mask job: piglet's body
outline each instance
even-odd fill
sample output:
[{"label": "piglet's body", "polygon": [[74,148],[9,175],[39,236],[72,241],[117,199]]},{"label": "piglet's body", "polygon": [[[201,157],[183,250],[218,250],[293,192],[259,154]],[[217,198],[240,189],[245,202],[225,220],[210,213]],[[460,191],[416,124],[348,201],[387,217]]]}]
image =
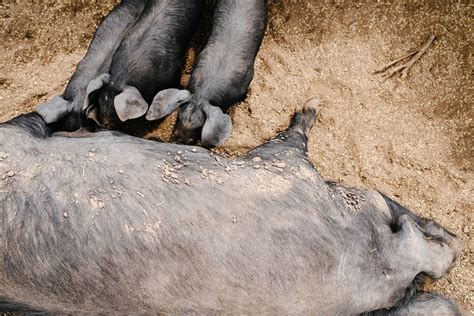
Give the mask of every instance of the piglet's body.
[{"label": "piglet's body", "polygon": [[86,91],[87,87],[91,81],[100,75],[109,71],[113,56],[121,42],[129,30],[136,22],[139,18],[144,8],[147,1],[139,0],[122,0],[107,16],[99,26],[93,37],[86,54],[79,64],[71,78],[62,96],[57,96],[48,102],[38,106],[37,111],[47,123],[53,124],[56,130],[67,131],[74,131],[80,128],[84,124],[85,118],[83,111],[84,102],[86,98]]},{"label": "piglet's body", "polygon": [[179,106],[181,106],[174,135],[176,140],[181,143],[190,144],[200,141],[202,146],[211,147],[219,145],[231,134],[231,119],[225,112],[236,102],[244,98],[254,74],[254,62],[264,36],[267,20],[267,4],[265,0],[246,1],[236,0],[220,0],[215,10],[211,34],[205,47],[196,60],[186,94],[176,89],[164,90],[157,95],[157,101],[150,108],[147,114],[147,119],[151,120],[161,118],[170,113]]},{"label": "piglet's body", "polygon": [[194,30],[198,24],[202,6],[202,0],[155,0],[147,2],[140,18],[129,31],[114,54],[109,72],[98,77],[89,84],[84,109],[88,116],[93,119],[103,128],[116,128],[124,121],[137,118],[145,114],[156,93],[163,89],[174,87],[178,85],[183,65],[186,48]]}]

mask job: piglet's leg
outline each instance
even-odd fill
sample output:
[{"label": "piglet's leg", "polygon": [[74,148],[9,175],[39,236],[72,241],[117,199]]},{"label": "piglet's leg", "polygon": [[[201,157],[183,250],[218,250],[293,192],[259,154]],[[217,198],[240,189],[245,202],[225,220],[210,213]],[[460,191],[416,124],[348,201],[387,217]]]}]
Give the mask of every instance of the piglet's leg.
[{"label": "piglet's leg", "polygon": [[254,158],[260,155],[267,157],[272,157],[276,154],[286,152],[290,152],[293,154],[297,153],[305,158],[307,157],[307,150],[308,134],[315,122],[317,114],[317,108],[321,100],[317,99],[313,99],[308,101],[302,110],[295,113],[288,129],[277,135],[277,137],[249,152],[247,158]]},{"label": "piglet's leg", "polygon": [[421,292],[412,297],[409,301],[391,309],[374,311],[365,315],[370,316],[381,316],[385,315],[396,316],[423,315],[428,315],[433,316],[437,315],[450,316],[461,316],[462,314],[456,303],[452,300],[442,296],[433,293]]}]

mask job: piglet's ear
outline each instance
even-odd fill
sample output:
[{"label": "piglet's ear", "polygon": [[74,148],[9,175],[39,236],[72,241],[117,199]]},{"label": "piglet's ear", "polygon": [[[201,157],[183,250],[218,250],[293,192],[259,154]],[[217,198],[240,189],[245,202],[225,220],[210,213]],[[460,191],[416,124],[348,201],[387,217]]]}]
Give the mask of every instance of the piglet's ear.
[{"label": "piglet's ear", "polygon": [[83,111],[85,111],[93,104],[97,102],[97,98],[98,98],[100,91],[106,83],[107,84],[110,80],[110,75],[106,73],[89,82],[86,91],[86,95],[83,107]]},{"label": "piglet's ear", "polygon": [[187,90],[171,89],[167,89],[161,91],[155,96],[151,105],[147,113],[146,118],[148,121],[157,120],[163,118],[171,113],[175,110],[182,104],[186,102],[190,99],[191,93]]},{"label": "piglet's ear", "polygon": [[36,107],[36,111],[42,118],[46,124],[54,123],[60,120],[66,116],[69,112],[69,108],[68,101],[64,100],[61,96],[56,96],[46,103],[40,104]]},{"label": "piglet's ear", "polygon": [[232,122],[230,116],[226,114],[224,114],[220,108],[209,104],[206,104],[203,109],[206,115],[206,121],[202,129],[201,136],[201,146],[208,148],[218,146],[220,145],[230,136],[232,128]]},{"label": "piglet's ear", "polygon": [[137,88],[130,86],[126,86],[122,93],[118,94],[114,99],[114,104],[116,112],[119,118],[123,122],[129,120],[138,118],[142,116],[146,113],[148,109],[148,105]]}]

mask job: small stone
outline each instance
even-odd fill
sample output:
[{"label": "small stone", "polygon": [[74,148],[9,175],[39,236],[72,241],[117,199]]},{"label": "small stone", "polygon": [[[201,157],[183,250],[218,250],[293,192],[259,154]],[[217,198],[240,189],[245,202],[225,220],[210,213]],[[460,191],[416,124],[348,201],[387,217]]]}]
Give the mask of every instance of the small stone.
[{"label": "small stone", "polygon": [[4,180],[6,179],[6,176],[4,175],[2,175],[1,179]]},{"label": "small stone", "polygon": [[190,151],[195,152],[197,151],[196,148],[194,148]]},{"label": "small stone", "polygon": [[262,160],[262,158],[260,157],[256,157],[251,160],[254,162],[261,162]]},{"label": "small stone", "polygon": [[63,214],[64,218],[66,218],[67,220],[68,216],[68,215],[65,211]]},{"label": "small stone", "polygon": [[95,156],[96,155],[92,152],[89,152],[88,155],[89,158],[94,158]]},{"label": "small stone", "polygon": [[189,179],[186,178],[184,182],[186,185],[190,186],[190,182]]},{"label": "small stone", "polygon": [[177,154],[180,155],[184,152],[181,151],[178,151]]},{"label": "small stone", "polygon": [[261,167],[261,165],[254,165],[253,167],[256,169],[260,169]]},{"label": "small stone", "polygon": [[92,208],[98,208],[98,202],[96,198],[91,198],[90,200],[90,204],[94,207]]},{"label": "small stone", "polygon": [[120,170],[118,170],[119,175],[120,174],[124,174],[124,172],[121,168]]},{"label": "small stone", "polygon": [[96,209],[101,209],[105,207],[105,202],[95,197],[92,198],[90,198],[90,204]]},{"label": "small stone", "polygon": [[8,177],[14,177],[15,176],[15,172],[13,171],[9,171],[7,174]]},{"label": "small stone", "polygon": [[467,234],[471,231],[470,230],[468,226],[464,226],[463,228],[463,232],[466,234]]},{"label": "small stone", "polygon": [[114,184],[114,180],[110,180],[110,184],[113,185]]},{"label": "small stone", "polygon": [[284,168],[286,167],[286,163],[282,162],[276,162],[278,163],[274,163],[273,165],[278,168]]}]

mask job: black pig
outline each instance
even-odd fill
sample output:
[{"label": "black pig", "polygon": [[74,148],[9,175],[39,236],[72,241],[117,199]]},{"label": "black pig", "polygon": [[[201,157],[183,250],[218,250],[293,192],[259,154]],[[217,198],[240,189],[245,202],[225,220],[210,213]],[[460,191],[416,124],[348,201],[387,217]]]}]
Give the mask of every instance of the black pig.
[{"label": "black pig", "polygon": [[214,14],[212,30],[204,50],[199,54],[186,90],[170,89],[159,92],[149,110],[146,117],[149,121],[162,118],[181,106],[174,136],[177,141],[186,144],[193,144],[200,140],[202,146],[207,147],[217,146],[225,141],[230,134],[232,125],[230,117],[225,113],[231,105],[244,98],[254,74],[254,63],[264,35],[267,19],[267,4],[265,0],[244,1],[238,0],[219,0]]},{"label": "black pig", "polygon": [[[107,129],[119,128],[122,122],[144,116],[156,93],[163,89],[178,86],[187,45],[198,23],[202,8],[202,0],[150,0],[121,4],[122,10],[115,9],[97,31],[90,48],[82,63],[84,67],[79,67],[68,85],[63,99],[71,99],[72,103],[57,97],[47,104],[39,106],[37,110],[47,123],[55,123],[66,116],[66,120],[75,122],[74,127],[78,127],[77,121],[84,123],[86,118],[94,120],[99,127]],[[139,16],[129,23],[124,15],[139,11]],[[117,33],[123,25],[128,26],[121,31],[119,36],[108,36],[111,31]],[[59,105],[62,109],[60,113],[53,109]],[[61,126],[55,130],[72,130]]]},{"label": "black pig", "polygon": [[177,86],[179,82],[187,46],[198,23],[202,7],[202,0],[150,0],[146,4],[140,18],[123,39],[113,57],[109,73],[105,73],[90,82],[87,88],[87,94],[83,109],[87,117],[95,120],[100,127],[110,129],[118,128],[122,122],[143,116],[147,111],[150,104],[158,91]]},{"label": "black pig", "polygon": [[86,89],[90,81],[105,72],[109,71],[113,56],[121,41],[131,26],[133,26],[142,12],[146,2],[142,0],[124,0],[113,9],[99,26],[93,37],[88,50],[86,54],[77,67],[62,96],[57,96],[47,103],[38,106],[37,111],[48,124],[54,124],[57,130],[74,131],[78,129],[84,124],[85,118],[82,110],[86,94]]},{"label": "black pig", "polygon": [[289,128],[267,143],[236,159],[227,159],[199,147],[160,143],[111,132],[98,132],[78,139],[52,135],[44,121],[35,113],[21,116],[0,125],[0,299],[0,308],[68,313],[204,313],[349,315],[369,313],[376,315],[403,315],[412,310],[424,315],[460,315],[454,302],[440,296],[416,291],[418,281],[423,274],[438,279],[447,273],[460,253],[461,244],[458,239],[433,221],[421,218],[379,192],[349,188],[325,182],[307,158],[307,133],[315,119],[316,109],[309,107],[295,115]]}]

